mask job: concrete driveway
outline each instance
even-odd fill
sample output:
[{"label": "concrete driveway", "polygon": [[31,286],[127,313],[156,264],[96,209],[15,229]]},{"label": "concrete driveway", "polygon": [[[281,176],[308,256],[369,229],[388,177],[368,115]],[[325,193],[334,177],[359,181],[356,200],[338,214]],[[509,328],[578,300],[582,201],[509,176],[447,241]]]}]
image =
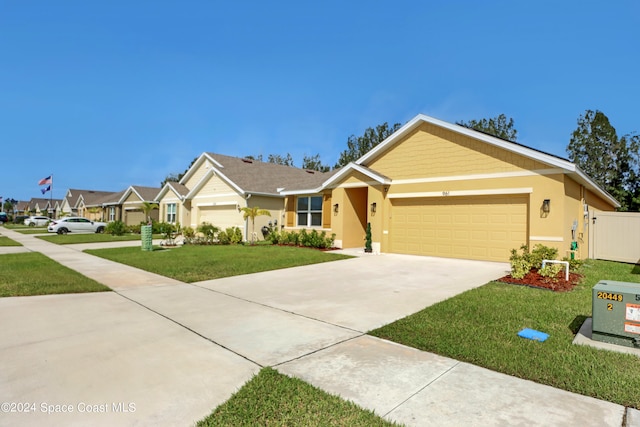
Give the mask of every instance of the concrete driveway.
[{"label": "concrete driveway", "polygon": [[[138,270],[133,281],[131,268],[101,261],[81,252],[51,246],[52,256],[97,280],[117,288],[118,292],[7,298],[0,299],[0,393],[2,402],[30,403],[36,405],[32,413],[12,413],[0,415],[0,425],[189,425],[205,416],[243,385],[260,367],[282,364],[360,336],[366,331],[413,312],[429,304],[483,283],[502,274],[506,265],[391,255],[372,256],[186,285],[169,280],[162,284],[152,274],[146,282]],[[49,246],[36,242],[38,249],[45,251]],[[131,403],[135,411],[122,411]],[[65,406],[74,410],[65,414]],[[47,413],[52,404],[54,413]]]},{"label": "concrete driveway", "polygon": [[[205,417],[264,366],[274,366],[282,372],[302,378],[319,387],[352,400],[389,419],[413,425],[423,425],[425,420],[436,420],[443,425],[498,425],[518,422],[530,425],[621,425],[624,407],[536,384],[363,335],[366,331],[390,322],[439,301],[503,275],[508,265],[502,264],[394,255],[374,255],[348,260],[197,283],[189,285],[91,256],[69,247],[64,248],[24,236],[14,236],[29,250],[36,250],[118,291],[106,293],[0,298],[0,426],[60,425],[187,426]],[[540,408],[552,404],[553,417],[540,417]]]}]

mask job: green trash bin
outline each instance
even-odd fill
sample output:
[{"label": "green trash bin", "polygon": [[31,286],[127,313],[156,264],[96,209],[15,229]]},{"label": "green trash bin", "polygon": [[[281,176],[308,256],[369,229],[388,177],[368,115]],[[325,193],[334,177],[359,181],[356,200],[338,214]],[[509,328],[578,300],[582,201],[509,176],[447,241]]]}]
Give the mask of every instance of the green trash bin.
[{"label": "green trash bin", "polygon": [[150,225],[145,225],[141,227],[141,234],[142,244],[141,246],[143,251],[152,251],[153,249],[152,236],[152,226]]}]

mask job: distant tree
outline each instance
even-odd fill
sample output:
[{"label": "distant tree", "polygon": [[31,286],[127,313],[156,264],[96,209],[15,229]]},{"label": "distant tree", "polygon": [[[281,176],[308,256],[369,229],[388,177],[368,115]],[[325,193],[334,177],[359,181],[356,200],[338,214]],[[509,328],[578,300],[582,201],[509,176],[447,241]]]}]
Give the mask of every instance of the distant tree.
[{"label": "distant tree", "polygon": [[171,173],[166,176],[164,180],[160,183],[160,187],[162,187],[168,182],[179,182],[184,176],[195,162],[197,161],[198,157],[195,157],[186,169],[181,173]]},{"label": "distant tree", "polygon": [[639,152],[639,139],[637,135],[626,135],[622,137],[618,137],[617,133],[606,115],[600,111],[587,110],[578,120],[578,127],[572,134],[567,150],[570,159],[605,190],[620,202],[622,211],[637,210],[640,206],[640,189],[638,184]]},{"label": "distant tree", "polygon": [[471,120],[467,122],[461,121],[455,123],[457,124],[472,129],[506,140],[514,142],[517,140],[517,131],[514,126],[514,118],[508,118],[503,114],[501,114],[496,117],[487,119],[485,118],[478,120]]},{"label": "distant tree", "polygon": [[256,234],[255,233],[255,218],[258,216],[271,216],[270,211],[262,209],[256,206],[252,207],[244,207],[240,209],[243,213],[243,220],[251,219],[252,227],[251,244],[253,245],[255,243],[254,239]]},{"label": "distant tree", "polygon": [[348,139],[347,144],[347,149],[341,153],[338,161],[335,166],[335,168],[343,167],[349,163],[356,160],[361,157],[400,128],[401,126],[398,122],[390,127],[387,122],[384,123],[373,128],[367,128],[362,136],[351,135]]},{"label": "distant tree", "polygon": [[323,165],[320,158],[320,153],[313,156],[309,156],[305,155],[303,158],[302,169],[308,170],[312,170],[322,172],[328,172],[331,168],[327,165]]},{"label": "distant tree", "polygon": [[250,155],[245,156],[244,158],[251,160],[258,161],[263,161],[263,157],[262,154],[256,156]]},{"label": "distant tree", "polygon": [[287,166],[294,166],[294,164],[292,156],[288,153],[287,152],[286,156],[282,156],[278,154],[269,154],[268,157],[268,162],[271,163]]}]

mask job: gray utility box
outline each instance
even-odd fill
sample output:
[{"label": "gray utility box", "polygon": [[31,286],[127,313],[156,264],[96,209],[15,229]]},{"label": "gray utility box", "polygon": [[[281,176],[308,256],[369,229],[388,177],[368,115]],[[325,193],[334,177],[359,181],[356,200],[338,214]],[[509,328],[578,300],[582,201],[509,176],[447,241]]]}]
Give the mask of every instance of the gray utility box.
[{"label": "gray utility box", "polygon": [[594,340],[635,348],[640,347],[640,283],[634,283],[611,281],[599,281],[592,289],[592,336]]}]

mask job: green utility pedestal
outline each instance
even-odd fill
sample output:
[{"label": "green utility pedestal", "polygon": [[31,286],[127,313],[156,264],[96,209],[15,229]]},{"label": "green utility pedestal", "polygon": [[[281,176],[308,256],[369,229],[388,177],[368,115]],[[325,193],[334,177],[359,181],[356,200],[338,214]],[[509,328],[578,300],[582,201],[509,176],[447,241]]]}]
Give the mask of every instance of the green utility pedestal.
[{"label": "green utility pedestal", "polygon": [[606,280],[598,282],[593,288],[592,292],[592,339],[603,342],[636,348],[640,348],[640,283],[634,283],[611,281]]},{"label": "green utility pedestal", "polygon": [[142,250],[145,251],[152,251],[153,249],[152,236],[152,226],[150,225],[146,225],[141,227]]}]

